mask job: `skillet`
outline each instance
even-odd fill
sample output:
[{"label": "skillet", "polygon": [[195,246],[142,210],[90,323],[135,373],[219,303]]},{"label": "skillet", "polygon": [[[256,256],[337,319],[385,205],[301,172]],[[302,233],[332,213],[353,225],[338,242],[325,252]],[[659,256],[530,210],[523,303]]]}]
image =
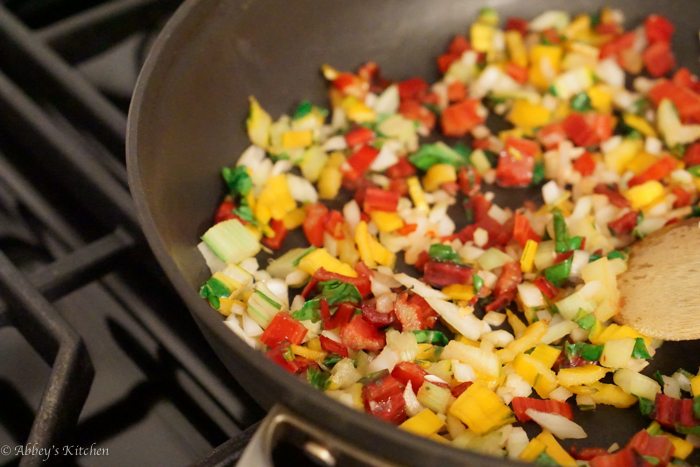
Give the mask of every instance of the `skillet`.
[{"label": "skillet", "polygon": [[[129,118],[127,141],[128,170],[131,189],[145,234],[159,262],[190,309],[200,329],[229,370],[264,408],[276,407],[276,426],[292,426],[330,446],[330,451],[346,462],[337,452],[347,449],[394,463],[410,465],[510,465],[514,463],[444,446],[409,434],[329,399],[267,360],[263,353],[250,348],[223,325],[221,317],[197,296],[198,287],[210,275],[196,247],[200,235],[211,225],[213,213],[225,189],[219,175],[221,166],[232,165],[248,143],[244,128],[248,96],[255,95],[274,117],[287,112],[302,98],[326,106],[326,87],[318,69],[323,62],[347,71],[370,59],[379,63],[386,77],[402,79],[418,75],[431,80],[436,77],[435,59],[455,33],[464,33],[480,8],[492,5],[503,17],[518,16],[530,19],[549,8],[589,13],[605,5],[624,10],[627,26],[636,25],[650,12],[662,13],[675,24],[674,50],[679,63],[698,73],[700,9],[693,0],[647,0],[623,1],[557,0],[537,1],[496,0],[485,2],[450,0],[401,0],[334,2],[307,0],[188,0],[180,7],[158,38],[145,64],[136,87]],[[614,440],[621,444],[648,422],[635,409],[623,410],[600,406],[596,411],[577,414],[576,419],[590,436],[576,445],[608,447]],[[698,342],[666,343],[653,361],[650,371],[672,372],[680,366],[695,373],[700,363]],[[498,192],[497,203],[520,205],[522,192]],[[287,248],[301,245],[301,236],[287,241]],[[269,430],[268,442],[279,435]]]}]

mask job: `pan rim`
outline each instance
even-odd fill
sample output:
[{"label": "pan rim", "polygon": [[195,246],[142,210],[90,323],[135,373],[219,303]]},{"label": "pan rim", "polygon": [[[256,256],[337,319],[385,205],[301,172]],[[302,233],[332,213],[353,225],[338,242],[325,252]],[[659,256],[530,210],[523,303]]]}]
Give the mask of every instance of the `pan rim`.
[{"label": "pan rim", "polygon": [[[261,351],[250,347],[224,325],[222,320],[204,302],[186,280],[168,252],[146,199],[146,192],[138,160],[140,134],[139,129],[148,96],[154,74],[165,66],[172,66],[172,56],[169,64],[164,62],[174,41],[182,34],[196,9],[219,4],[222,0],[186,0],[170,18],[155,41],[138,76],[128,112],[126,144],[126,157],[129,187],[136,209],[139,221],[150,248],[169,279],[200,326],[204,326],[240,356],[249,360],[261,374],[279,389],[289,391],[292,395],[289,401],[281,401],[284,406],[320,427],[324,428],[341,439],[349,439],[352,443],[365,449],[374,445],[369,451],[380,457],[392,452],[393,458],[409,464],[415,463],[416,459],[410,453],[420,452],[428,455],[417,459],[423,464],[426,460],[443,465],[463,465],[472,461],[478,465],[497,465],[502,466],[527,465],[519,461],[498,458],[473,451],[448,446],[411,434],[367,414],[348,407],[327,396],[315,397],[318,391],[289,374],[266,358]],[[339,431],[332,421],[336,417],[342,417],[355,432],[354,436]],[[290,402],[304,402],[310,408],[319,408],[323,411],[300,411],[298,407],[289,407]],[[372,434],[384,443],[366,443]],[[387,449],[380,453],[379,446]]]}]

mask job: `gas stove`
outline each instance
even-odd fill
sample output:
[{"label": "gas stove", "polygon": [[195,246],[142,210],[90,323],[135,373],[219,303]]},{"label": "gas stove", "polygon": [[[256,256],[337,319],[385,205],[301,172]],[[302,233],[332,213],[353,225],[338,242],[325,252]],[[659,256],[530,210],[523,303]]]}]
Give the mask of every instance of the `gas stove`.
[{"label": "gas stove", "polygon": [[151,256],[140,231],[127,186],[124,162],[124,140],[128,105],[137,74],[155,35],[180,2],[173,0],[0,0],[0,356],[0,465],[229,465],[236,461],[264,413],[228,373],[204,341],[191,318]]}]

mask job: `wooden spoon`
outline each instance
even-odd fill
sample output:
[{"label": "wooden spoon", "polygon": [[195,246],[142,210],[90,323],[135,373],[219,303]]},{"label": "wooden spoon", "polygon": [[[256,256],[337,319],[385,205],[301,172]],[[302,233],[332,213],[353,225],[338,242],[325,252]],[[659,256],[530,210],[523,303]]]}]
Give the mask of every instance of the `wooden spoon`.
[{"label": "wooden spoon", "polygon": [[700,339],[700,227],[697,219],[691,219],[667,226],[631,246],[627,270],[620,278],[621,306],[620,317],[622,321],[645,335],[665,340],[685,340]]}]

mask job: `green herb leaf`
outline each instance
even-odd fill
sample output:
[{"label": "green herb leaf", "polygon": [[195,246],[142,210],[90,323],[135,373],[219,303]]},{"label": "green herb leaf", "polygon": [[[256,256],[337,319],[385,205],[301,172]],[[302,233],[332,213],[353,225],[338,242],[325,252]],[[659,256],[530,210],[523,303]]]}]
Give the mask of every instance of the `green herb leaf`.
[{"label": "green herb leaf", "polygon": [[307,379],[310,384],[320,390],[324,390],[328,387],[329,383],[330,374],[327,372],[318,369],[314,367],[309,367],[307,371]]},{"label": "green herb leaf", "polygon": [[618,258],[621,259],[625,259],[626,257],[624,253],[618,250],[613,250],[607,254],[607,258],[610,259],[614,259]]},{"label": "green herb leaf", "polygon": [[643,338],[636,338],[635,343],[632,354],[632,358],[643,359],[648,359],[651,357],[647,350],[646,346],[644,342]]},{"label": "green herb leaf", "polygon": [[222,176],[227,185],[232,196],[246,196],[250,191],[253,185],[251,177],[248,174],[246,166],[238,166],[234,168],[226,167],[222,168]]},{"label": "green herb leaf", "polygon": [[431,144],[423,144],[418,151],[409,156],[409,161],[415,166],[421,170],[425,171],[435,164],[443,163],[452,165],[456,167],[464,166],[468,164],[468,159],[454,149],[442,142],[438,142]]},{"label": "green herb leaf", "polygon": [[545,467],[558,467],[559,463],[553,458],[545,452],[541,452],[537,457],[534,462],[535,465]]},{"label": "green herb leaf", "polygon": [[589,256],[589,263],[592,262],[596,261],[602,258],[602,255],[597,253],[594,253]]},{"label": "green herb leaf", "polygon": [[234,209],[233,213],[245,221],[252,224],[258,223],[254,216],[252,209],[245,203]]},{"label": "green herb leaf", "polygon": [[309,321],[316,322],[320,321],[320,299],[313,299],[304,303],[300,309],[291,313],[291,317],[299,321]]},{"label": "green herb leaf", "polygon": [[354,285],[338,280],[322,281],[318,284],[321,288],[321,294],[327,301],[330,306],[345,302],[358,303],[360,302],[362,298],[358,290]]},{"label": "green herb leaf", "polygon": [[440,331],[432,330],[415,330],[413,332],[416,337],[416,341],[419,343],[428,343],[441,346],[446,346],[449,342],[449,338],[445,334]]},{"label": "green herb leaf", "polygon": [[571,102],[571,106],[574,110],[582,112],[583,111],[587,111],[592,109],[591,100],[587,93],[585,91],[577,94],[572,97]]},{"label": "green herb leaf", "polygon": [[292,118],[295,120],[302,118],[312,112],[313,106],[311,102],[307,100],[303,100],[297,107],[293,114]]},{"label": "green herb leaf", "polygon": [[228,297],[231,294],[231,290],[221,281],[211,276],[202,286],[199,291],[199,295],[203,298],[207,299],[210,305],[214,308],[218,310],[220,306],[220,298]]},{"label": "green herb leaf", "polygon": [[641,397],[639,397],[639,407],[640,413],[644,416],[650,416],[652,413],[654,409],[654,401]]},{"label": "green herb leaf", "polygon": [[553,211],[553,223],[555,238],[555,251],[558,253],[562,253],[566,252],[570,249],[568,232],[565,220],[562,213],[558,208]]},{"label": "green herb leaf", "polygon": [[440,244],[434,244],[429,247],[429,256],[433,259],[437,261],[444,262],[451,262],[460,263],[461,261],[459,256],[450,245]]},{"label": "green herb leaf", "polygon": [[595,324],[596,319],[593,313],[588,313],[581,309],[577,314],[574,320],[578,325],[581,328],[585,330],[590,331]]},{"label": "green herb leaf", "polygon": [[543,182],[545,178],[545,170],[544,163],[540,161],[534,163],[533,174],[530,186],[536,186]]},{"label": "green herb leaf", "polygon": [[343,359],[343,357],[339,355],[335,354],[331,354],[324,359],[323,364],[325,367],[330,368],[334,367],[339,361]]},{"label": "green herb leaf", "polygon": [[462,142],[458,142],[454,147],[453,149],[458,153],[469,163],[472,151],[472,150],[473,149],[466,145]]}]

